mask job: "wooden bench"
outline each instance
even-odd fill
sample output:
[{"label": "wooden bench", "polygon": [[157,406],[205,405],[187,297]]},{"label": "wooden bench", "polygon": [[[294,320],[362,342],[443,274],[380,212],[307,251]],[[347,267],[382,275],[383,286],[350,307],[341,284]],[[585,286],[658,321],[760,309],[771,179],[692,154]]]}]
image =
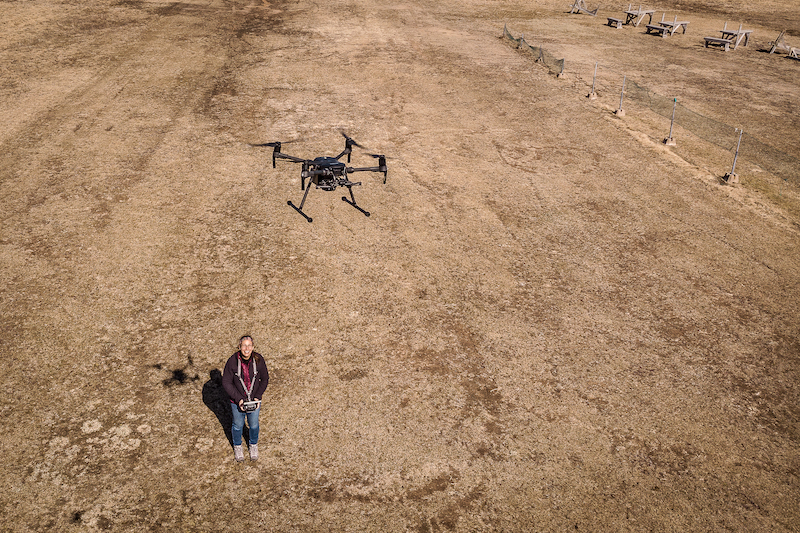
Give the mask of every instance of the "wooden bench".
[{"label": "wooden bench", "polygon": [[622,28],[623,22],[622,20],[615,18],[611,17],[607,17],[608,21],[607,25],[611,27]]},{"label": "wooden bench", "polygon": [[651,33],[660,33],[662,37],[666,37],[670,30],[668,27],[656,24],[646,24],[646,33],[650,34]]},{"label": "wooden bench", "polygon": [[729,51],[729,47],[732,42],[732,39],[726,39],[714,37],[704,37],[705,41],[705,47],[707,48],[711,45],[716,45],[724,47],[724,51]]}]

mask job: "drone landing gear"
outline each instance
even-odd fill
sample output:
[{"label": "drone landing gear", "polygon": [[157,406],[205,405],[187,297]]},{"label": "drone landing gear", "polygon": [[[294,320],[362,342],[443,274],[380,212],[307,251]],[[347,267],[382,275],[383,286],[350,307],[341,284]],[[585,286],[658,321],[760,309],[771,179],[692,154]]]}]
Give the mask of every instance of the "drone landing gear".
[{"label": "drone landing gear", "polygon": [[357,205],[352,192],[352,187],[348,185],[348,189],[350,194],[351,200],[349,200],[343,195],[342,200],[355,208],[369,218],[370,213]]},{"label": "drone landing gear", "polygon": [[287,204],[297,211],[299,213],[310,223],[314,220],[303,212],[302,209],[302,205],[301,203],[301,207],[296,206],[290,201],[288,201]]},{"label": "drone landing gear", "polygon": [[303,198],[299,207],[294,205],[290,199],[287,204],[294,209],[299,213],[310,223],[314,220],[302,211],[303,207],[311,187],[310,186],[306,188]]},{"label": "drone landing gear", "polygon": [[[352,190],[352,186],[361,184],[359,181],[358,183],[350,182],[345,179],[343,183],[315,183],[316,187],[317,188],[329,191],[335,190],[336,186],[346,186],[350,194],[350,199],[344,196],[341,199],[352,206],[366,216],[369,217],[370,213],[358,205],[355,200]],[[298,207],[291,200],[286,203],[300,214],[310,223],[314,220],[304,212],[303,208],[311,188],[312,183],[309,183],[305,190],[302,201]]]}]

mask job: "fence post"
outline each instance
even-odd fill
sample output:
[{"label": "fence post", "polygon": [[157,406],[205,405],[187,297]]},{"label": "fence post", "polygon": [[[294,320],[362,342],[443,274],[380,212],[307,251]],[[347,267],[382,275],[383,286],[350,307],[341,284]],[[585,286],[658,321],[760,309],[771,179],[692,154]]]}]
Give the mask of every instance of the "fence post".
[{"label": "fence post", "polygon": [[729,184],[738,183],[738,176],[735,172],[735,168],[738,157],[738,154],[742,136],[743,130],[737,128],[739,135],[736,149],[731,171],[725,174],[723,178],[725,182]]},{"label": "fence post", "polygon": [[675,117],[675,113],[677,98],[674,98],[673,108],[669,136],[663,141],[665,145],[670,146],[674,146],[677,144],[673,138],[673,129]]},{"label": "fence post", "polygon": [[592,87],[591,92],[586,96],[591,100],[593,100],[597,98],[595,91],[595,86],[597,70],[597,62],[596,60],[593,79]]},{"label": "fence post", "polygon": [[623,108],[622,107],[625,87],[626,79],[626,74],[623,79],[622,89],[621,91],[619,108],[616,110],[615,114],[620,117],[625,116],[625,112]]}]

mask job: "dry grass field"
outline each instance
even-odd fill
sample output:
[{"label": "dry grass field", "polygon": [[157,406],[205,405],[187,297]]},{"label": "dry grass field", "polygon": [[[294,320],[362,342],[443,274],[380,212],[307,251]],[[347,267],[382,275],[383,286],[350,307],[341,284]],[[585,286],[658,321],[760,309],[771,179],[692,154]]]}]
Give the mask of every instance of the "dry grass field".
[{"label": "dry grass field", "polygon": [[[734,153],[677,126],[675,147],[664,146],[669,120],[634,102],[616,117],[621,75],[800,159],[800,61],[764,51],[783,29],[790,45],[800,47],[800,14],[795,1],[666,0],[648,7],[691,21],[688,31],[662,40],[630,25],[618,30],[603,24],[628,5],[604,5],[597,17],[567,13],[570,1],[197,0],[166,2],[143,0],[0,1],[0,214],[0,314],[3,396],[0,405],[0,531],[389,531],[393,532],[800,531],[800,177],[784,180],[751,162],[743,145],[737,186],[721,182]],[[229,411],[218,373],[244,333],[252,334],[272,373],[261,416],[260,461],[235,464],[229,440]],[[273,170],[270,151],[249,144],[285,141],[284,152],[302,157],[335,156],[345,147],[340,130],[390,160],[387,184],[379,174],[355,173],[354,195],[370,218],[323,190],[311,190],[305,206],[311,225],[286,204],[301,201],[299,166],[281,160]],[[566,60],[564,76],[557,78],[502,36],[504,27]],[[753,29],[751,44],[728,53],[702,45],[726,23]],[[601,66],[599,99],[587,100],[596,61]],[[362,149],[353,151],[353,166],[375,164]]]}]

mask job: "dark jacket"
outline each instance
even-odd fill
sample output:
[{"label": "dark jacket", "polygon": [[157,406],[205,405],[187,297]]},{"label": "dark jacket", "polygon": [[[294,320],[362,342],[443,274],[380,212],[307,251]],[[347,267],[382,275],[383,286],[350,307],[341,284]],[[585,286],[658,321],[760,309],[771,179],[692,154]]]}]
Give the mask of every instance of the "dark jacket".
[{"label": "dark jacket", "polygon": [[[237,373],[238,361],[241,353],[237,351],[228,360],[224,368],[222,380],[223,386],[229,397],[233,403],[238,404],[240,400],[247,401],[247,395],[240,379]],[[264,359],[260,354],[253,352],[248,362],[251,378],[254,373],[254,365],[257,369],[257,372],[251,395],[251,399],[257,399],[261,400],[268,384],[269,378],[268,370]]]}]

